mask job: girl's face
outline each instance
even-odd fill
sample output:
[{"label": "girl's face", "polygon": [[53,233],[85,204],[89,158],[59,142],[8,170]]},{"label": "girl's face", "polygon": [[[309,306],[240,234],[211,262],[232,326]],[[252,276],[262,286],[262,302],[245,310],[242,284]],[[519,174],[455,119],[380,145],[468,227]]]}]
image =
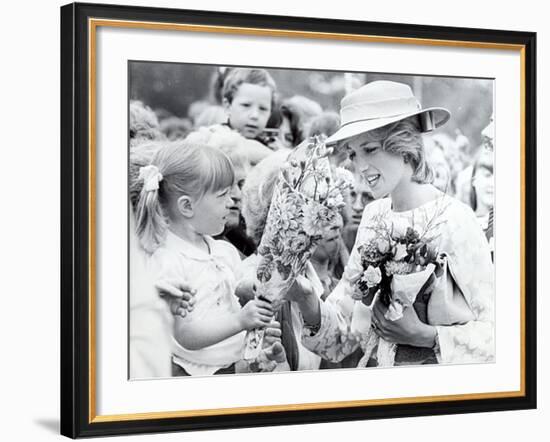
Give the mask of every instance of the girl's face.
[{"label": "girl's face", "polygon": [[222,233],[229,215],[229,208],[233,204],[230,195],[231,189],[230,187],[213,192],[208,192],[199,199],[194,201],[193,208],[193,215],[190,219],[191,224],[196,232],[201,234],[214,236]]},{"label": "girl's face", "polygon": [[476,195],[478,206],[488,207],[492,207],[494,203],[494,190],[493,167],[492,159],[483,157],[477,166],[473,180],[473,184]]},{"label": "girl's face", "polygon": [[267,86],[261,86],[256,84],[242,83],[238,88],[230,104],[226,99],[224,102],[228,114],[231,127],[246,138],[253,139],[260,135],[265,128],[271,112],[272,90]]},{"label": "girl's face", "polygon": [[410,182],[412,174],[412,169],[404,160],[402,156],[386,152],[382,148],[382,143],[378,141],[368,141],[367,134],[364,133],[350,139],[347,144],[350,151],[350,158],[353,162],[356,169],[368,187],[374,199],[382,198],[391,194],[405,184]]}]

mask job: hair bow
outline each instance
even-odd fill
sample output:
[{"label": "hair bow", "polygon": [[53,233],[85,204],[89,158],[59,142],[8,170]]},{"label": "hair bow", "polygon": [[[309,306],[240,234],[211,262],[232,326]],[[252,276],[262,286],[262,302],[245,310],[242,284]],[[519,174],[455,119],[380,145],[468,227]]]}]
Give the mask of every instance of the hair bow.
[{"label": "hair bow", "polygon": [[160,181],[163,179],[163,175],[159,171],[158,167],[154,165],[149,165],[140,168],[139,173],[139,179],[144,181],[144,188],[146,192],[151,191],[158,190]]}]

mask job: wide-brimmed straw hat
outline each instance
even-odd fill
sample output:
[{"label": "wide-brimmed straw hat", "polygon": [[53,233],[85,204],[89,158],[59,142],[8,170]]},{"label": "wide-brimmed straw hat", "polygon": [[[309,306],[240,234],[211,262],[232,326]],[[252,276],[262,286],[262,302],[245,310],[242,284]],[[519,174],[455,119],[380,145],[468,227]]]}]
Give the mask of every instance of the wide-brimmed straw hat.
[{"label": "wide-brimmed straw hat", "polygon": [[439,107],[432,107],[423,109],[408,85],[390,81],[375,81],[365,85],[344,97],[341,102],[341,125],[338,131],[326,140],[326,144],[334,144],[362,133],[370,131],[412,116],[419,115],[422,132],[428,132],[446,123],[450,117],[450,113],[447,109]]}]

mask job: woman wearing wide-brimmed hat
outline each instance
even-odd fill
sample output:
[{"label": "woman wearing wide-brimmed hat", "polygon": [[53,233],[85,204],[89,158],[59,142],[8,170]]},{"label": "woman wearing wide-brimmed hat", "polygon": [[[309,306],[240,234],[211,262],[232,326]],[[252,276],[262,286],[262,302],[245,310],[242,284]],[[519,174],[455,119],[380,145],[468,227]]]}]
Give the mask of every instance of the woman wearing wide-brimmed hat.
[{"label": "woman wearing wide-brimmed hat", "polygon": [[[342,280],[323,304],[309,294],[308,286],[302,287],[304,295],[310,301],[301,303],[306,328],[303,343],[311,350],[326,359],[337,361],[356,350],[372,326],[378,336],[388,342],[397,343],[401,351],[396,355],[395,364],[485,362],[494,360],[494,292],[493,269],[487,242],[472,210],[466,205],[436,189],[431,183],[432,175],[426,159],[421,135],[445,124],[451,115],[446,109],[436,107],[423,109],[408,85],[387,81],[377,81],[368,84],[344,97],[341,104],[341,128],[326,141],[337,149],[347,149],[358,175],[366,182],[376,200],[365,208],[354,248]],[[394,231],[401,230],[404,234],[409,226],[419,232],[428,232],[437,246],[439,265],[437,279],[431,279],[431,289],[416,299],[415,305],[403,309],[400,320],[387,316],[387,304],[365,300],[357,302],[357,279],[366,273],[360,253],[371,239],[373,224],[381,219]],[[368,365],[377,364],[374,357]]]}]

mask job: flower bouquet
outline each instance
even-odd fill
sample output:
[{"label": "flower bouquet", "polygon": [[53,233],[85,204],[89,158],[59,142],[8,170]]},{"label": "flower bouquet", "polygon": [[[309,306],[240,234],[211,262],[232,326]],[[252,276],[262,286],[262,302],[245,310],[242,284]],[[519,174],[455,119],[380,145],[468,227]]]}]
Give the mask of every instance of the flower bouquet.
[{"label": "flower bouquet", "polygon": [[[426,304],[437,277],[441,274],[442,259],[436,245],[438,236],[436,232],[439,225],[435,217],[428,222],[425,229],[421,232],[410,226],[387,221],[387,217],[380,213],[366,229],[364,242],[358,249],[360,255],[362,270],[359,274],[349,277],[353,284],[353,297],[356,301],[352,317],[351,332],[360,337],[364,355],[358,366],[365,367],[371,357],[376,356],[378,366],[394,366],[398,345],[381,339],[370,326],[371,310],[375,302],[381,302],[386,308],[385,319],[395,321],[402,317],[404,309],[414,307],[421,321],[427,322]],[[420,299],[423,304],[423,312],[416,308]]]},{"label": "flower bouquet", "polygon": [[[319,137],[311,140],[307,140],[291,152],[281,170],[268,213],[263,235],[258,248],[259,261],[256,273],[256,295],[271,302],[275,311],[279,309],[288,291],[297,277],[304,269],[316,246],[336,220],[339,209],[344,206],[342,190],[351,185],[352,179],[350,172],[343,169],[337,169],[333,177],[327,156],[332,152]],[[264,329],[256,329],[248,332],[246,337],[244,359],[256,358],[260,350]]]}]

